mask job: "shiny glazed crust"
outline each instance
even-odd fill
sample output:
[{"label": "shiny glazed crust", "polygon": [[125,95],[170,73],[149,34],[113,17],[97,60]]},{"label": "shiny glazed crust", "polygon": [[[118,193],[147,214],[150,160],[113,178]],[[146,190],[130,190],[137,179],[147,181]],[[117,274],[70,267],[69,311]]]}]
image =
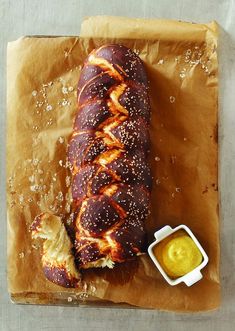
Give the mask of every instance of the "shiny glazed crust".
[{"label": "shiny glazed crust", "polygon": [[150,170],[146,159],[149,148],[149,139],[148,128],[150,117],[150,107],[148,93],[146,73],[141,59],[129,49],[121,45],[106,45],[92,51],[84,63],[78,85],[78,111],[74,123],[74,128],[68,149],[68,158],[71,165],[73,178],[72,183],[72,194],[74,203],[75,257],[79,268],[104,267],[106,266],[112,268],[116,262],[121,262],[131,259],[145,250],[145,237],[144,222],[149,211],[149,202],[151,186],[151,179]]}]

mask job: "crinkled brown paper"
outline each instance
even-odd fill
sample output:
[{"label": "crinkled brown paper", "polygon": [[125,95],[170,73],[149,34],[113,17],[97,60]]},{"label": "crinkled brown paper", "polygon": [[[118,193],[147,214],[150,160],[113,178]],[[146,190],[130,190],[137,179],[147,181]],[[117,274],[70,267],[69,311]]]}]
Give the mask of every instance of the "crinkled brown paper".
[{"label": "crinkled brown paper", "polygon": [[[219,260],[219,232],[217,170],[218,164],[217,126],[218,68],[216,49],[217,45],[217,23],[203,24],[195,24],[162,20],[146,20],[109,17],[86,18],[82,27],[82,34],[86,38],[70,37],[24,37],[8,44],[7,67],[8,136],[7,141],[8,239],[8,275],[9,291],[14,301],[24,303],[50,303],[69,304],[92,303],[104,305],[109,301],[117,303],[125,303],[139,307],[178,311],[196,311],[216,309],[220,301]],[[173,227],[183,223],[189,226],[197,237],[209,256],[209,264],[203,271],[203,279],[191,287],[182,284],[172,287],[166,283],[147,255],[143,255],[136,261],[122,264],[111,270],[104,269],[85,271],[83,276],[86,284],[83,288],[75,290],[64,289],[46,280],[41,270],[40,257],[40,242],[32,241],[29,227],[35,216],[43,211],[51,211],[59,215],[69,211],[70,199],[69,187],[70,183],[70,174],[66,166],[66,146],[72,130],[73,119],[77,110],[76,99],[76,87],[81,67],[85,58],[93,48],[110,42],[123,44],[137,52],[144,61],[150,82],[152,113],[150,134],[152,147],[150,157],[153,176],[152,211],[150,219],[146,225],[149,237],[149,242],[153,242],[153,232],[167,224]]]}]

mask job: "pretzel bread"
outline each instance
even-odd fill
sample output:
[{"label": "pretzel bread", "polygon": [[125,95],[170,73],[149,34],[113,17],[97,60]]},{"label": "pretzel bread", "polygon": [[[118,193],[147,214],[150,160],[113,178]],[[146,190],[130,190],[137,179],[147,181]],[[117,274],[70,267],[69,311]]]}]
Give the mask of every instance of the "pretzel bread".
[{"label": "pretzel bread", "polygon": [[75,247],[75,257],[79,268],[103,267],[107,266],[111,268],[117,263],[131,259],[142,252],[145,248],[145,236],[144,223],[149,210],[149,202],[151,186],[151,178],[150,171],[147,161],[147,155],[150,143],[148,129],[150,118],[150,106],[148,94],[148,84],[144,66],[140,58],[131,50],[121,45],[106,45],[92,51],[85,61],[78,84],[78,110],[74,123],[74,128],[68,148],[68,158],[72,168],[72,193],[74,209]]}]

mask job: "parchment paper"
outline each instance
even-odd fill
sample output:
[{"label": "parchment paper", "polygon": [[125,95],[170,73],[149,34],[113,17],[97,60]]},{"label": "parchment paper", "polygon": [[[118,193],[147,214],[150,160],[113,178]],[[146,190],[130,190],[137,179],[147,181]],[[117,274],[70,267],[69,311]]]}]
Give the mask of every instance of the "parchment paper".
[{"label": "parchment paper", "polygon": [[[109,35],[108,28],[114,18],[105,18],[99,26],[94,18],[97,33],[94,38],[61,37],[55,38],[23,38],[8,44],[8,135],[7,139],[8,205],[8,271],[9,291],[15,296],[25,297],[25,303],[31,297],[45,297],[49,299],[41,302],[54,303],[61,296],[60,303],[77,303],[82,299],[88,302],[97,298],[118,303],[122,302],[141,307],[180,311],[194,311],[215,309],[219,304],[220,296],[219,273],[219,231],[218,208],[217,165],[217,28],[216,24],[202,25],[164,21],[150,21],[148,25],[140,20],[131,21],[128,27],[123,19],[118,20],[120,35]],[[203,280],[189,288],[182,284],[171,288],[164,280],[146,254],[136,261],[119,265],[113,270],[91,270],[84,272],[85,288],[69,291],[47,281],[42,272],[40,262],[40,242],[32,242],[28,227],[36,215],[43,211],[52,211],[57,214],[69,213],[70,197],[69,191],[70,175],[66,165],[66,145],[72,130],[72,124],[76,109],[76,86],[83,61],[93,48],[108,42],[121,43],[135,50],[141,57],[145,63],[150,83],[152,114],[150,134],[152,147],[150,158],[153,175],[152,210],[151,217],[146,224],[150,243],[153,239],[153,232],[167,224],[174,226],[183,223],[190,227],[208,254],[210,261],[203,273]],[[142,31],[148,35],[148,40],[144,40],[136,31]],[[89,25],[91,30],[93,20],[89,19]],[[29,302],[40,302],[36,299]]]}]

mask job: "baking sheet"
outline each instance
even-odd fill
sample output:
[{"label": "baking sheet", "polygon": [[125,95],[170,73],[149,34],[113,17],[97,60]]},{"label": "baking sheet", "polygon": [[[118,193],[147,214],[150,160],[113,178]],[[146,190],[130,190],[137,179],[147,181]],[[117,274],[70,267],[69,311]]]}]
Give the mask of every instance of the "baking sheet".
[{"label": "baking sheet", "polygon": [[[189,39],[175,40],[173,32],[179,23],[175,22],[176,26],[172,31],[172,39],[168,37],[164,39],[164,24],[155,22],[155,29],[161,30],[161,39],[132,40],[127,33],[126,39],[88,38],[24,38],[9,44],[8,51],[8,196],[9,207],[8,266],[9,289],[15,296],[26,293],[43,293],[56,297],[63,296],[62,302],[78,302],[82,300],[89,301],[90,296],[115,302],[123,302],[142,307],[180,311],[193,311],[213,309],[219,305],[219,248],[217,172],[217,67],[216,46],[217,28],[215,22],[198,34],[197,25],[188,24],[195,27],[195,41],[191,30]],[[72,123],[76,109],[76,85],[83,60],[93,48],[106,42],[115,42],[122,43],[136,51],[145,62],[150,82],[152,107],[151,136],[152,148],[150,161],[152,166],[154,181],[152,214],[147,226],[150,241],[155,230],[166,224],[174,226],[183,223],[187,224],[193,231],[209,255],[210,262],[204,273],[204,279],[190,289],[183,285],[172,288],[167,285],[152,264],[147,256],[143,256],[137,261],[121,265],[111,271],[103,270],[89,271],[84,274],[87,285],[85,289],[74,290],[69,292],[45,280],[40,267],[40,243],[33,243],[28,229],[34,217],[42,211],[52,211],[59,214],[69,209],[69,189],[70,175],[66,166],[65,154],[68,137],[72,130]]]}]

